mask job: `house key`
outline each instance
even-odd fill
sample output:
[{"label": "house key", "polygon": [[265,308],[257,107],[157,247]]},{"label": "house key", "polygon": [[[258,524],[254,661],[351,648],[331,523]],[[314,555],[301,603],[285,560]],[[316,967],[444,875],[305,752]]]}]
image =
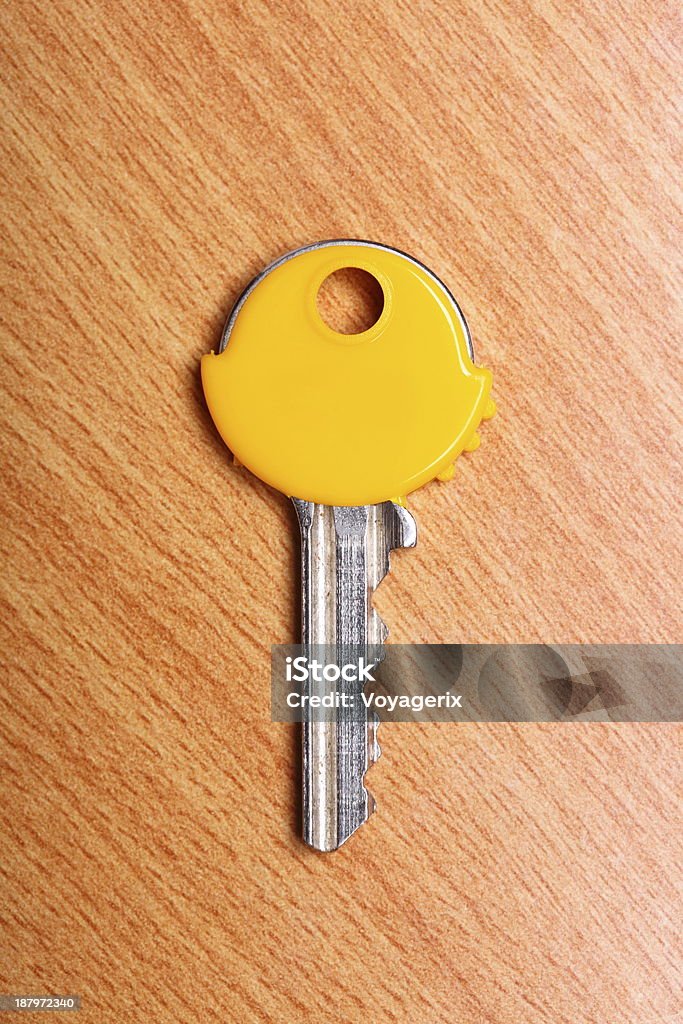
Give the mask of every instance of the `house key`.
[{"label": "house key", "polygon": [[[464,317],[451,293],[425,266],[398,250],[370,242],[337,240],[314,244],[284,255],[255,278],[237,301],[224,328],[218,353],[202,357],[202,380],[208,407],[220,435],[242,465],[293,500],[301,530],[302,632],[304,651],[323,647],[335,650],[341,663],[364,652],[376,663],[388,631],[371,605],[371,595],[388,571],[390,550],[416,544],[416,527],[405,496],[433,479],[449,480],[458,454],[478,448],[480,423],[494,414],[490,371],[474,366],[471,339]],[[303,781],[303,840],[320,851],[336,850],[372,813],[375,803],[365,787],[365,772],[379,755],[376,714],[340,707],[325,722],[309,716],[302,725]],[[315,301],[323,281],[337,270],[352,267],[367,271],[380,283],[385,304],[377,322],[360,334],[338,334],[322,320]],[[363,683],[348,684],[358,697]]]}]

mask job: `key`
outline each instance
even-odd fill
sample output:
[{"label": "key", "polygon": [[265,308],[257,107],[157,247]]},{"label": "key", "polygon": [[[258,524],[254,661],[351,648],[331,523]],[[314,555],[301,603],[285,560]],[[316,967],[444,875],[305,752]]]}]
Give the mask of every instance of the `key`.
[{"label": "key", "polygon": [[[256,277],[238,300],[225,325],[218,353],[202,357],[202,380],[207,403],[217,429],[239,463],[293,500],[301,535],[302,635],[304,653],[322,646],[335,651],[337,664],[355,660],[362,653],[372,665],[380,660],[387,630],[372,605],[372,594],[389,570],[390,551],[416,544],[416,523],[404,503],[408,494],[432,480],[449,480],[458,455],[479,447],[478,424],[494,415],[490,371],[475,366],[468,327],[454,298],[436,276],[407,254],[375,243],[339,240],[314,244],[287,254]],[[303,839],[313,848],[326,852],[339,848],[372,814],[375,804],[365,785],[365,774],[379,756],[376,715],[358,699],[363,683],[338,681],[334,687],[355,697],[355,708],[337,707],[331,720],[305,719],[302,728]],[[315,300],[322,281],[341,267],[358,267],[371,273],[381,284],[385,304],[377,322],[359,335],[340,335],[320,318]]]}]

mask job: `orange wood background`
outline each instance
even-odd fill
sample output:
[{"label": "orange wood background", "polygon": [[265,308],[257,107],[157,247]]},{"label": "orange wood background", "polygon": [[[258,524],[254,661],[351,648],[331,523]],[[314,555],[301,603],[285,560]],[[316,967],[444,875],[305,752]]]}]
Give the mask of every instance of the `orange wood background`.
[{"label": "orange wood background", "polygon": [[427,487],[410,502],[421,530],[418,550],[398,554],[376,601],[395,641],[680,641],[680,448],[680,11],[669,0],[341,3],[15,1],[2,7],[3,191],[2,338],[2,829],[2,991],[80,993],[82,1022],[410,1022],[414,1024],[647,1024],[683,1020],[680,979],[680,729],[662,725],[386,726],[370,784],[380,810],[338,855],[317,856],[297,839],[297,735],[269,719],[269,645],[297,638],[296,534],[289,502],[231,464],[203,406],[197,368],[243,285],[271,258],[314,239],[344,236],[377,239],[417,255],[451,286],[470,322],[479,361],[493,369],[500,413],[449,485]]}]

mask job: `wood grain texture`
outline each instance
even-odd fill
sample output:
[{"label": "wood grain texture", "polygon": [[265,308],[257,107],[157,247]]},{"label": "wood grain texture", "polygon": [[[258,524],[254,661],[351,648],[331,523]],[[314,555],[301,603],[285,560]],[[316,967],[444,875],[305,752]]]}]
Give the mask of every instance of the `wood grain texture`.
[{"label": "wood grain texture", "polygon": [[14,2],[2,7],[3,110],[2,593],[2,990],[81,993],[81,1021],[394,1022],[469,1024],[646,1024],[683,1019],[680,985],[680,730],[659,725],[385,726],[382,758],[371,774],[380,812],[338,855],[316,856],[297,840],[297,734],[269,721],[268,646],[297,637],[295,523],[286,500],[231,465],[203,406],[197,368],[240,289],[270,258],[314,239],[343,236],[374,238],[416,254],[451,286],[470,321],[479,360],[493,369],[500,416],[485,427],[481,450],[460,463],[455,481],[414,495],[420,547],[398,555],[376,601],[395,641],[651,642],[681,640],[680,451],[680,17],[669,0],[315,3]]}]

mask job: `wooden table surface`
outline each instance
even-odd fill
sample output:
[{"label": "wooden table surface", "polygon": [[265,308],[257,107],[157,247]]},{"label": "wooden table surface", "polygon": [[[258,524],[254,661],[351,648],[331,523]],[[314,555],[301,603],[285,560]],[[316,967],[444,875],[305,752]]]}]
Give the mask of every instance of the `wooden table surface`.
[{"label": "wooden table surface", "polygon": [[409,1022],[417,1024],[645,1024],[683,1020],[680,980],[680,731],[676,725],[385,725],[382,757],[369,779],[380,810],[339,854],[317,855],[298,840],[297,730],[269,720],[269,647],[297,639],[296,534],[289,502],[231,464],[203,405],[198,370],[240,288],[265,264],[286,250],[324,237],[369,237],[412,252],[451,285],[470,322],[479,361],[493,369],[500,415],[484,427],[481,451],[460,461],[455,481],[413,495],[420,547],[398,554],[376,601],[395,642],[647,642],[680,640],[680,328],[679,10],[669,1],[340,3],[24,1],[3,5],[3,136],[2,572],[2,991],[81,994],[83,1022]]}]

